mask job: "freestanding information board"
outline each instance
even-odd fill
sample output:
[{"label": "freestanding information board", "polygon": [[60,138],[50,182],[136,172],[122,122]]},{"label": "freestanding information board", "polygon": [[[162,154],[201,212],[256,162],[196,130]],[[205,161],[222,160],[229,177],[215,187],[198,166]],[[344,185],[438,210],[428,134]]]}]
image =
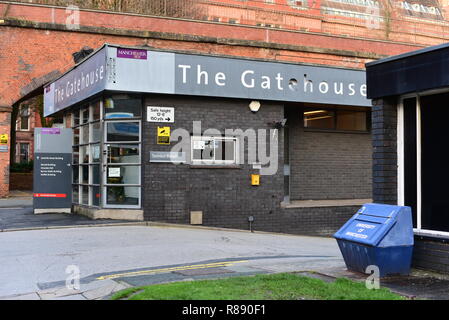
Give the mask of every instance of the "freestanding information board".
[{"label": "freestanding information board", "polygon": [[52,213],[70,213],[72,200],[71,197],[72,192],[71,188],[72,176],[72,171],[71,167],[72,159],[72,130],[63,128],[36,128],[34,137],[35,147],[33,194],[33,205],[35,214]]}]

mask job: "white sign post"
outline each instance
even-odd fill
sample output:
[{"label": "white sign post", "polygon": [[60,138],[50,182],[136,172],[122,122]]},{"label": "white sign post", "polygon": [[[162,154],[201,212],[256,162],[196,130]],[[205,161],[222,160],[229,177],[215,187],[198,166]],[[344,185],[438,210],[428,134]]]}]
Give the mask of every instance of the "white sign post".
[{"label": "white sign post", "polygon": [[174,123],[174,108],[172,107],[166,107],[148,106],[147,109],[147,121],[149,122],[170,123]]}]

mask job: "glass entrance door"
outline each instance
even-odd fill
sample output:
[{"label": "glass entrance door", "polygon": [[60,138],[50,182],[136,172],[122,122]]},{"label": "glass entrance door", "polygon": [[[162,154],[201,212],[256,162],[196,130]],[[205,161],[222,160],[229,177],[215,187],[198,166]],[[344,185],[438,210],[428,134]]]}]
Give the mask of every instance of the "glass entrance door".
[{"label": "glass entrance door", "polygon": [[103,179],[104,183],[103,192],[103,206],[107,208],[140,208],[141,204],[141,124],[140,120],[122,120],[120,121],[105,121],[105,134],[103,148]]}]

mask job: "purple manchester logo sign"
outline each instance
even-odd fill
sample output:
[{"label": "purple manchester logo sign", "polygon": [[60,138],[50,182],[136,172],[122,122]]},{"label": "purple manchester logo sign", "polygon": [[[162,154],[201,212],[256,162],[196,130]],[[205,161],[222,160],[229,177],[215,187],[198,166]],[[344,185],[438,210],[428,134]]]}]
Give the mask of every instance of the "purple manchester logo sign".
[{"label": "purple manchester logo sign", "polygon": [[147,60],[147,50],[138,49],[118,48],[117,51],[117,57],[120,58],[136,59],[143,60]]}]

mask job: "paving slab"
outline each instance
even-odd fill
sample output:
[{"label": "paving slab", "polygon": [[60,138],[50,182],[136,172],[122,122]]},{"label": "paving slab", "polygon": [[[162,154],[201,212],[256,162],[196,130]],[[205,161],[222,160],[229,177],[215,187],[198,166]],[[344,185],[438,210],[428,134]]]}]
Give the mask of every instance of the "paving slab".
[{"label": "paving slab", "polygon": [[36,293],[28,293],[30,294],[17,295],[6,297],[0,297],[0,300],[41,300],[38,294]]},{"label": "paving slab", "polygon": [[113,283],[115,284],[111,284],[94,289],[83,292],[84,293],[82,295],[86,298],[90,300],[99,299],[110,295],[116,292],[127,288],[131,286],[119,283]]},{"label": "paving slab", "polygon": [[65,296],[56,298],[52,299],[54,300],[89,300],[87,299],[83,296],[84,295],[78,294],[76,295]]},{"label": "paving slab", "polygon": [[81,290],[77,290],[69,289],[66,287],[59,287],[61,288],[57,288],[40,291],[38,293],[41,299],[44,300],[52,300],[54,299],[63,297],[68,296],[81,294],[82,292]]},{"label": "paving slab", "polygon": [[[380,279],[380,286],[388,288],[397,293],[413,299],[447,300],[449,300],[449,275],[423,272],[412,268],[411,274],[408,276],[385,277]],[[347,278],[356,281],[365,281],[369,275],[357,272],[350,271],[346,269],[336,268],[319,269],[318,273],[337,278]]]}]

